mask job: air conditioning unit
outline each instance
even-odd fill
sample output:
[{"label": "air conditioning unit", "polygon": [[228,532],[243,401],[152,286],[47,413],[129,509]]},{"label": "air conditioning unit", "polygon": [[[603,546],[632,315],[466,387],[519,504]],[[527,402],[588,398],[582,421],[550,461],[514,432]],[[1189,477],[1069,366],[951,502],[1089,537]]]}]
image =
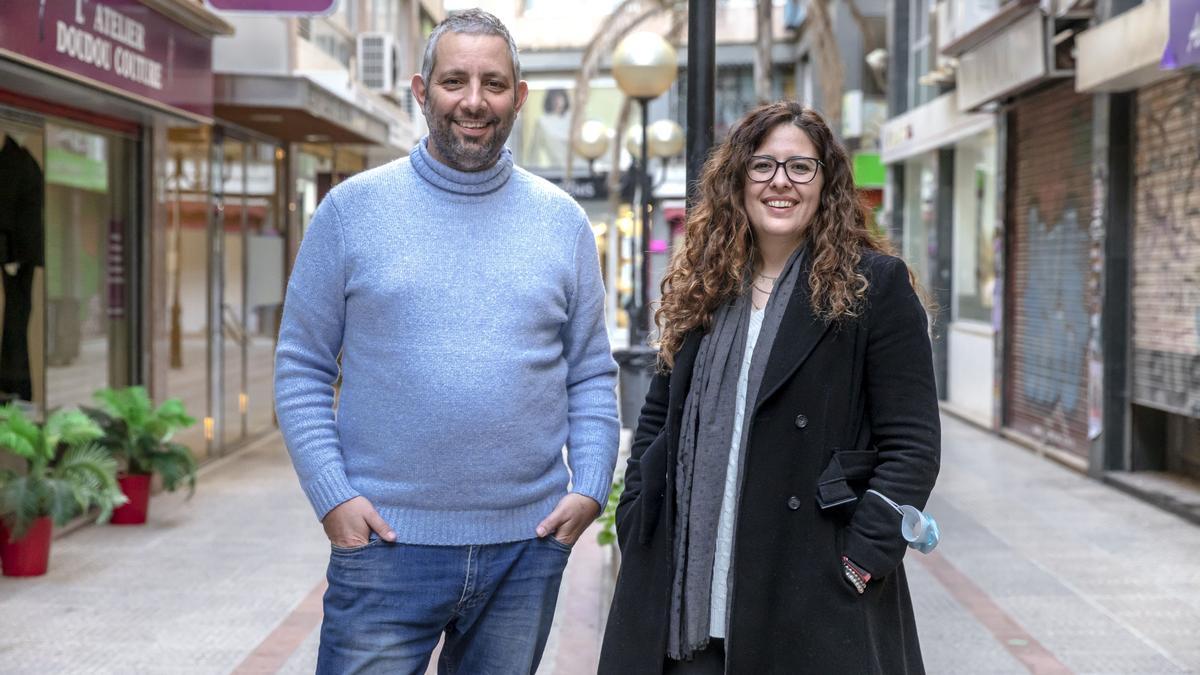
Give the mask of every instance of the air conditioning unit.
[{"label": "air conditioning unit", "polygon": [[398,55],[394,36],[389,33],[363,33],[357,36],[357,50],[358,80],[369,90],[387,94],[391,94],[396,90],[397,84]]},{"label": "air conditioning unit", "polygon": [[409,83],[398,83],[391,96],[392,100],[411,118],[414,118],[421,114],[421,110],[414,97]]}]

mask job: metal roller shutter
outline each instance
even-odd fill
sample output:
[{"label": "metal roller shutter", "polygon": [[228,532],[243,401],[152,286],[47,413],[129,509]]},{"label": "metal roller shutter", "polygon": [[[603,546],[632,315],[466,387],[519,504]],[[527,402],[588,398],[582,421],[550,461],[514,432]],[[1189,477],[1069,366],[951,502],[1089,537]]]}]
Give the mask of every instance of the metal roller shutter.
[{"label": "metal roller shutter", "polygon": [[1200,418],[1200,75],[1193,73],[1161,82],[1138,92],[1135,173],[1135,223],[1133,265],[1132,360],[1133,402],[1177,414]]},{"label": "metal roller shutter", "polygon": [[1014,157],[1009,214],[1013,225],[1009,263],[1008,323],[1010,336],[1006,383],[1006,425],[1056,447],[1087,457],[1087,345],[1089,334],[1088,292],[1090,239],[1088,229],[1092,207],[1091,170],[1092,98],[1074,93],[1073,82],[1067,80],[1022,99],[1014,109]]}]

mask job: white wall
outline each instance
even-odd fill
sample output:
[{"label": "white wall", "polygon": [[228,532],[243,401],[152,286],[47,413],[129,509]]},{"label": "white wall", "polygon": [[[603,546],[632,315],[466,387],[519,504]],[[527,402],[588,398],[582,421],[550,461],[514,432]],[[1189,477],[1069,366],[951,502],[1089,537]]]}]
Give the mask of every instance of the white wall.
[{"label": "white wall", "polygon": [[288,21],[281,17],[244,15],[223,13],[222,18],[232,24],[236,31],[234,35],[215,38],[213,42],[213,71],[219,73],[283,74],[289,73]]},{"label": "white wall", "polygon": [[948,333],[949,349],[949,391],[950,403],[963,412],[975,417],[981,422],[990,426],[992,418],[994,391],[994,340],[991,325],[975,322],[951,322]]}]

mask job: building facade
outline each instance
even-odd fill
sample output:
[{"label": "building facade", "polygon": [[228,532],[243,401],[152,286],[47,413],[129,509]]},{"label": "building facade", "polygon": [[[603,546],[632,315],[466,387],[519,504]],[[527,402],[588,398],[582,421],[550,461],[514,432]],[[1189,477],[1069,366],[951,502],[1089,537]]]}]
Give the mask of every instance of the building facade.
[{"label": "building facade", "polygon": [[[313,18],[213,13],[199,0],[51,0],[0,5],[0,133],[4,134],[2,175],[15,186],[3,196],[6,319],[0,358],[0,395],[40,411],[91,403],[96,388],[144,383],[157,400],[178,396],[201,423],[178,436],[202,459],[217,456],[274,427],[271,384],[274,343],[288,270],[309,218],[324,192],[346,176],[405,154],[423,130],[407,90],[408,74],[416,71],[424,36],[441,16],[441,2],[344,0],[333,15]],[[392,77],[385,82],[377,74],[385,66]]]},{"label": "building facade", "polygon": [[1187,33],[1200,8],[1188,0],[1074,2],[1067,0],[957,1],[931,4],[894,2],[890,10],[889,39],[892,116],[884,127],[883,155],[889,166],[888,218],[908,258],[938,302],[933,332],[940,393],[946,409],[1012,437],[1071,466],[1155,497],[1154,476],[1200,479],[1200,360],[1198,346],[1200,283],[1196,211],[1186,206],[1196,183],[1198,79]]},{"label": "building facade", "polygon": [[37,3],[5,3],[0,9],[0,127],[5,135],[3,182],[18,182],[0,207],[5,217],[5,307],[2,385],[6,399],[20,401],[42,414],[55,408],[91,403],[94,390],[149,381],[158,352],[153,329],[155,288],[148,273],[155,263],[155,243],[167,219],[168,136],[177,128],[207,128],[213,124],[213,41],[234,28],[198,3],[187,1],[139,2],[119,0],[78,3],[64,1]]}]

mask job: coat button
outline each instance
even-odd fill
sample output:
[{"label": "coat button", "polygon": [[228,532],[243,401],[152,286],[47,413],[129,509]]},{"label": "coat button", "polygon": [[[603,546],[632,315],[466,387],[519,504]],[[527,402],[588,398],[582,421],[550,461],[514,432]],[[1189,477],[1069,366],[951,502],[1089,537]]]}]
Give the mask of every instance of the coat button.
[{"label": "coat button", "polygon": [[801,414],[795,418],[795,426],[798,428],[803,429],[807,427],[808,423],[808,419],[805,415]]},{"label": "coat button", "polygon": [[799,509],[801,505],[801,500],[795,496],[791,496],[787,501],[787,505],[789,509],[795,511]]}]

